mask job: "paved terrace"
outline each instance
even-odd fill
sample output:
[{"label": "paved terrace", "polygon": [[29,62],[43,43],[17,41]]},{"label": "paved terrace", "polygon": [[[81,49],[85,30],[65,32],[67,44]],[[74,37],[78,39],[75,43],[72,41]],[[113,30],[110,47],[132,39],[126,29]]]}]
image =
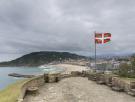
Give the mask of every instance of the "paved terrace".
[{"label": "paved terrace", "polygon": [[57,83],[50,83],[46,84],[42,87],[40,89],[38,94],[34,96],[32,95],[26,96],[24,102],[135,102],[135,97],[130,96],[124,93],[121,93],[113,91],[108,87],[104,85],[99,85],[94,82],[87,79],[88,78],[78,77],[72,77],[70,78],[64,79]]},{"label": "paved terrace", "polygon": [[[24,100],[24,102],[135,102],[135,97],[133,97],[122,92],[122,93],[117,92],[113,91],[108,87],[104,85],[99,85],[92,81],[88,80],[88,78],[80,77],[69,77],[71,78],[67,78],[63,79],[57,83],[45,83],[44,86],[40,87],[39,92],[38,94],[34,95],[27,95]],[[78,71],[87,70],[87,68],[82,66],[78,66],[65,64],[60,64],[55,66],[60,67],[61,67],[66,69],[64,73],[69,73],[72,71]]]}]

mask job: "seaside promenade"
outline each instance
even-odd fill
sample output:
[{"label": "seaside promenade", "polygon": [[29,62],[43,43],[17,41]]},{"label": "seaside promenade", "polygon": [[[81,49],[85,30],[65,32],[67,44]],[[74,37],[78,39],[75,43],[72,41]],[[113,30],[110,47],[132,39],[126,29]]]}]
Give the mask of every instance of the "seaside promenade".
[{"label": "seaside promenade", "polygon": [[[70,78],[63,79],[57,83],[46,83],[44,86],[40,87],[39,91],[40,92],[35,95],[27,95],[24,100],[24,102],[135,102],[135,97],[130,96],[124,93],[117,92],[113,91],[108,87],[104,85],[99,85],[94,82],[87,79],[88,78],[78,77],[72,77]],[[71,65],[67,65],[62,64],[64,65],[56,65],[58,66],[66,68],[65,73],[67,73],[71,71],[75,71],[80,70],[80,71],[86,69],[86,67]]]}]

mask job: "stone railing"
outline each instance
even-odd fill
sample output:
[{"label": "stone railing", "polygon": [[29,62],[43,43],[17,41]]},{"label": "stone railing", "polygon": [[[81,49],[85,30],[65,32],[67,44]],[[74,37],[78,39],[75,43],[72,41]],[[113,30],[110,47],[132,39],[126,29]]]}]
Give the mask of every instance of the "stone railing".
[{"label": "stone railing", "polygon": [[37,88],[45,84],[46,83],[50,83],[57,82],[62,79],[64,78],[75,77],[84,76],[85,73],[83,72],[73,71],[73,72],[66,74],[54,73],[41,75],[37,77],[35,77],[24,83],[25,84],[21,87],[21,91],[18,99],[18,102],[23,102],[23,100],[27,93],[28,89],[28,88],[33,87],[37,87]]},{"label": "stone railing", "polygon": [[46,83],[50,83],[57,82],[62,79],[64,78],[77,77],[88,77],[88,80],[96,81],[99,84],[104,84],[108,86],[113,88],[114,87],[122,89],[123,91],[129,94],[130,92],[130,95],[134,96],[135,94],[133,91],[131,95],[131,89],[135,89],[135,82],[127,82],[123,80],[117,76],[116,75],[112,75],[108,74],[108,75],[100,73],[93,73],[86,71],[78,72],[80,71],[72,71],[71,73],[65,74],[56,73],[48,74],[41,75],[37,77],[35,77],[31,79],[24,84],[21,89],[21,92],[19,97],[18,102],[23,102],[24,97],[25,97],[29,87],[39,87],[45,84]]},{"label": "stone railing", "polygon": [[132,80],[132,81],[125,78],[122,78],[116,75],[107,74],[97,73],[89,73],[88,75],[88,79],[94,81],[95,81],[99,84],[103,84],[108,86],[112,88],[112,90],[118,91],[122,91],[125,92],[130,95],[135,96],[135,80]]},{"label": "stone railing", "polygon": [[59,81],[60,80],[59,77],[59,73],[56,73],[52,74],[47,74],[41,75],[37,77],[35,77],[24,83],[22,87],[21,86],[21,90],[18,100],[18,102],[23,102],[23,100],[27,93],[29,88],[36,88],[34,87],[38,88],[46,83],[50,83]]},{"label": "stone railing", "polygon": [[26,94],[28,88],[31,87],[39,87],[45,84],[43,83],[45,82],[44,79],[44,75],[40,75],[42,76],[35,77],[24,83],[25,84],[21,87],[21,91],[18,99],[18,102],[23,102],[23,100]]}]

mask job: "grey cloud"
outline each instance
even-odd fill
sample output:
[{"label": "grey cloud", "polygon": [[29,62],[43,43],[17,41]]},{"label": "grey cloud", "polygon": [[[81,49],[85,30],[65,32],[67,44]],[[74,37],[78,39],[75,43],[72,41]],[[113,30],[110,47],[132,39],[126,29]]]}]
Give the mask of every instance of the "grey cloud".
[{"label": "grey cloud", "polygon": [[[103,32],[108,32],[112,33],[112,41],[105,45],[98,45],[98,54],[114,53],[114,54],[119,52],[126,53],[130,53],[135,51],[135,44],[134,46],[135,38],[134,40],[135,34],[134,35],[135,29],[134,30],[135,22],[135,1],[133,0],[128,1],[124,0],[84,0],[34,0],[1,0],[0,3],[0,45],[1,43],[0,52],[0,56],[8,55],[9,54],[17,57],[18,56],[34,51],[48,50],[61,51],[68,51],[78,53],[85,55],[93,55],[94,51],[94,40],[93,42],[94,34],[93,36],[94,31]],[[3,56],[0,60],[3,59],[5,58]],[[7,56],[6,59],[7,61]]]}]

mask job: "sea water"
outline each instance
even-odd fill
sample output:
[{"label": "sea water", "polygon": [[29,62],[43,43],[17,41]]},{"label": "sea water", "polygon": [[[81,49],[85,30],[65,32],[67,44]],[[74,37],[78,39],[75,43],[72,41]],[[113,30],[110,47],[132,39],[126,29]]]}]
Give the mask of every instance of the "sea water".
[{"label": "sea water", "polygon": [[20,78],[9,76],[7,75],[11,73],[16,73],[26,75],[36,75],[50,72],[55,71],[62,71],[62,69],[50,66],[45,66],[47,67],[38,67],[40,68],[36,67],[0,67],[0,90],[3,89],[9,85],[17,81],[17,80],[21,80],[25,78]]}]

